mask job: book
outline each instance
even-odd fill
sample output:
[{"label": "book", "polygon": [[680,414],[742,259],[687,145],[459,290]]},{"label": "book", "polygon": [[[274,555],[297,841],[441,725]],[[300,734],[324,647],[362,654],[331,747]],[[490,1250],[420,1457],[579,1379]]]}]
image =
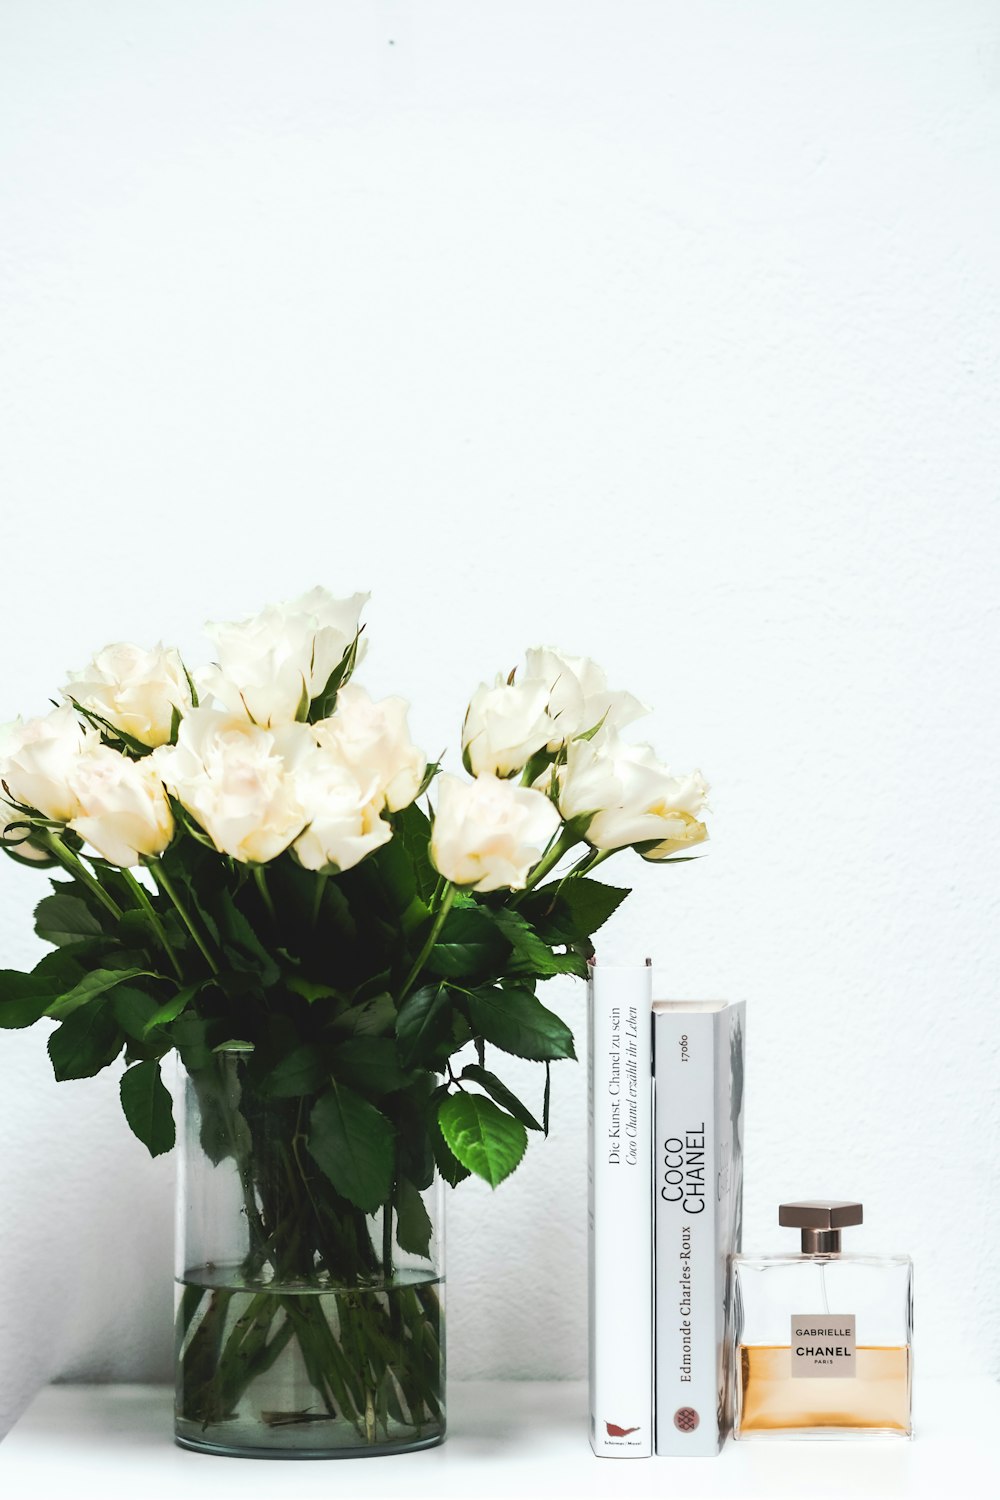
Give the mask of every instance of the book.
[{"label": "book", "polygon": [[640,1458],[652,1455],[653,1431],[652,1148],[652,971],[648,964],[621,968],[592,961],[588,990],[589,1280],[589,1360],[592,1448],[597,1457]]},{"label": "book", "polygon": [[742,1159],[745,1004],[656,1001],[653,1005],[654,1126],[655,1444],[657,1455],[716,1456],[731,1426],[731,1296],[728,1272],[729,1257],[740,1249],[742,1233]]}]

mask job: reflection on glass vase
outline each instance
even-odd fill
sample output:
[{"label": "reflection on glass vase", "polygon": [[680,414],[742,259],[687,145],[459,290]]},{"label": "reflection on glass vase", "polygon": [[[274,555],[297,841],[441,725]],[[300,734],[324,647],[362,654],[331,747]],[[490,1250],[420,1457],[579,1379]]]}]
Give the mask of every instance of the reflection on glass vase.
[{"label": "reflection on glass vase", "polygon": [[176,1441],[189,1449],[231,1456],[315,1458],[385,1454],[433,1446],[444,1438],[444,1291],[441,1183],[438,1177],[421,1193],[403,1178],[389,1202],[369,1215],[338,1194],[306,1149],[306,1127],[314,1096],[266,1097],[254,1085],[252,1053],[229,1049],[184,1075],[185,1113],[178,1177],[176,1264]]}]

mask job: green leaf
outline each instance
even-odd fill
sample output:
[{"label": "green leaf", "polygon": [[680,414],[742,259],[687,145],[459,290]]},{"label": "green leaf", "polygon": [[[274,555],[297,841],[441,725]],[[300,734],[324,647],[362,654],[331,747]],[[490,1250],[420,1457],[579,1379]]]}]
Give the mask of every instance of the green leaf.
[{"label": "green leaf", "polygon": [[470,1080],[477,1083],[489,1093],[496,1103],[511,1114],[529,1129],[539,1131],[543,1128],[527,1108],[503,1083],[494,1073],[477,1064],[467,1064],[460,1075],[463,1080]]},{"label": "green leaf", "polygon": [[308,715],[309,722],[317,722],[330,716],[334,712],[338,690],[350,679],[356,665],[360,639],[365,627],[362,624],[340,660],[331,673],[321,692],[314,698],[309,706]]},{"label": "green leaf", "polygon": [[165,1025],[175,1020],[185,1009],[188,1004],[206,985],[208,981],[200,980],[182,988],[156,1009],[146,1024],[144,1035],[148,1035],[156,1027]]},{"label": "green leaf", "polygon": [[451,911],[445,921],[439,938],[431,950],[425,965],[426,970],[435,975],[473,981],[484,975],[494,973],[506,950],[504,939],[491,915],[482,907],[457,907]]},{"label": "green leaf", "polygon": [[[442,1178],[453,1188],[472,1175],[470,1169],[459,1162],[445,1141],[435,1113],[429,1124],[428,1131],[435,1163]],[[448,1091],[442,1088],[441,1097]]]},{"label": "green leaf", "polygon": [[400,1058],[404,1066],[426,1063],[433,1059],[438,1047],[449,1038],[451,1010],[447,985],[431,984],[412,992],[401,1004],[396,1019],[396,1031]]},{"label": "green leaf", "polygon": [[606,722],[610,709],[608,709],[592,727],[573,736],[574,740],[585,741],[589,741],[593,739],[601,729]]},{"label": "green leaf", "polygon": [[[390,914],[394,928],[408,934],[425,925],[430,919],[429,909],[419,895],[415,870],[402,839],[393,837],[351,874],[364,892],[360,902],[377,911]],[[362,909],[356,898],[355,910]]]},{"label": "green leaf", "polygon": [[140,758],[151,754],[151,747],[134,737],[94,711],[84,707],[77,700],[70,698],[73,707],[80,716],[101,733],[103,739],[118,748],[124,747],[132,752],[132,758]]},{"label": "green leaf", "polygon": [[429,902],[439,880],[439,874],[430,861],[429,848],[431,833],[431,823],[425,812],[415,802],[392,816],[395,836],[401,840],[414,874],[419,895],[425,903]]},{"label": "green leaf", "polygon": [[510,987],[502,989],[478,989],[468,996],[469,1014],[474,1030],[503,1051],[528,1059],[541,1061],[575,1057],[572,1033],[563,1021],[523,987]]},{"label": "green leaf", "polygon": [[98,940],[83,939],[78,942],[48,951],[35,966],[32,972],[34,978],[39,981],[39,987],[47,992],[50,999],[69,991],[81,980],[91,967],[96,966],[106,949],[105,944]]},{"label": "green leaf", "polygon": [[51,1001],[46,1013],[54,1019],[64,1020],[77,1010],[105,992],[134,978],[142,976],[156,978],[161,977],[148,970],[139,968],[112,969],[98,968],[85,975],[71,990]]},{"label": "green leaf", "polygon": [[192,708],[197,708],[199,705],[199,697],[193,677],[186,665],[182,663],[182,667],[190,695]]},{"label": "green leaf", "polygon": [[206,1043],[204,1023],[194,1016],[183,1016],[173,1027],[185,1034],[185,1040],[176,1044],[196,1090],[201,1114],[200,1145],[214,1166],[229,1157],[239,1162],[246,1161],[252,1150],[252,1138],[240,1106],[242,1091],[238,1073],[226,1058],[212,1054]]},{"label": "green leaf", "polygon": [[159,1063],[154,1060],[146,1060],[128,1069],[122,1076],[120,1090],[122,1107],[132,1131],[154,1157],[170,1150],[175,1143],[175,1130],[170,1095],[162,1081]]},{"label": "green leaf", "polygon": [[438,1117],[442,1133],[449,1148],[458,1160],[495,1188],[517,1168],[528,1144],[524,1126],[485,1097],[457,1091],[444,1097],[439,1106]]},{"label": "green leaf", "polygon": [[169,1034],[179,1054],[185,1068],[197,1085],[199,1079],[214,1067],[212,1051],[208,1041],[207,1026],[203,1018],[189,1011],[180,1014],[169,1026]]},{"label": "green leaf", "polygon": [[429,1258],[432,1224],[422,1197],[414,1185],[405,1177],[399,1180],[397,1191],[396,1241],[401,1249],[424,1258]]},{"label": "green leaf", "polygon": [[382,1036],[391,1032],[396,1016],[395,1004],[386,992],[373,996],[347,1008],[331,1019],[328,1024],[331,1031],[352,1036]]},{"label": "green leaf", "polygon": [[[300,876],[311,876],[311,881],[323,880],[323,887],[315,931],[322,936],[324,942],[328,944],[335,938],[342,942],[356,942],[358,934],[357,925],[349,903],[339,880],[300,870]],[[314,888],[310,882],[310,895],[312,896]],[[293,871],[299,867],[291,865]]]},{"label": "green leaf", "polygon": [[333,1069],[337,1076],[366,1093],[376,1097],[397,1091],[407,1084],[407,1076],[399,1064],[396,1042],[389,1036],[358,1036],[342,1043],[332,1055]]},{"label": "green leaf", "polygon": [[330,1089],[317,1102],[312,1110],[307,1144],[309,1152],[338,1192],[367,1213],[373,1213],[388,1200],[392,1187],[395,1159],[395,1139],[392,1124],[376,1107],[344,1086],[332,1082]]},{"label": "green leaf", "polygon": [[280,1061],[261,1081],[260,1090],[266,1096],[272,1098],[299,1097],[317,1092],[324,1087],[329,1078],[329,1070],[320,1051],[314,1045],[306,1044],[296,1048]]},{"label": "green leaf", "polygon": [[237,906],[231,893],[225,889],[220,892],[217,905],[219,932],[225,943],[228,957],[234,969],[241,972],[246,971],[246,964],[239,959],[250,959],[251,970],[262,987],[267,988],[276,983],[280,975],[271,953],[260,940],[247,918]]},{"label": "green leaf", "polygon": [[589,948],[589,938],[614,912],[629,893],[628,889],[610,886],[589,878],[575,876],[536,889],[521,905],[521,910],[545,942],[577,944]]},{"label": "green leaf", "polygon": [[311,980],[302,976],[294,975],[286,978],[285,983],[287,988],[311,1004],[319,1000],[338,999],[338,992],[328,984],[324,982]]},{"label": "green leaf", "polygon": [[102,935],[102,928],[96,917],[80,897],[68,894],[56,893],[42,898],[35,910],[35,931],[41,939],[59,947]]},{"label": "green leaf", "polygon": [[143,991],[127,985],[122,985],[114,989],[109,995],[113,1013],[122,1031],[131,1039],[137,1042],[143,1042],[151,1029],[149,1024],[158,1009],[156,1000],[150,995]]},{"label": "green leaf", "polygon": [[432,1186],[435,1173],[435,1161],[430,1138],[430,1124],[437,1130],[435,1104],[430,1103],[437,1092],[437,1080],[435,1075],[424,1070],[412,1075],[405,1088],[392,1098],[392,1117],[396,1128],[397,1144],[397,1158],[396,1171],[397,1180],[405,1176],[420,1192]]},{"label": "green leaf", "polygon": [[503,971],[508,975],[544,978],[566,973],[586,978],[586,960],[577,953],[555,953],[549,945],[541,939],[521,913],[508,908],[499,908],[493,912],[493,920],[511,945],[512,954]]},{"label": "green leaf", "polygon": [[108,1000],[101,998],[72,1013],[49,1037],[48,1050],[56,1079],[62,1081],[93,1076],[114,1061],[122,1049],[123,1039]]},{"label": "green leaf", "polygon": [[20,1029],[31,1025],[41,1018],[51,1000],[51,988],[45,986],[36,976],[15,970],[0,970],[0,1029]]}]

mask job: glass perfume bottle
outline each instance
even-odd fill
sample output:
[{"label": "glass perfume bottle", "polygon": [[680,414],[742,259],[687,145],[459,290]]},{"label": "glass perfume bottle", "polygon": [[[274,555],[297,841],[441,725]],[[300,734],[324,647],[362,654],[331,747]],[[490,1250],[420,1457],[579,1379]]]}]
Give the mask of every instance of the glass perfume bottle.
[{"label": "glass perfume bottle", "polygon": [[912,1263],[909,1257],[841,1254],[841,1229],[862,1223],[862,1204],[814,1200],[780,1205],[779,1224],[801,1229],[801,1253],[768,1256],[736,1255],[733,1260],[735,1319],[735,1438],[866,1438],[911,1436],[912,1308]]}]

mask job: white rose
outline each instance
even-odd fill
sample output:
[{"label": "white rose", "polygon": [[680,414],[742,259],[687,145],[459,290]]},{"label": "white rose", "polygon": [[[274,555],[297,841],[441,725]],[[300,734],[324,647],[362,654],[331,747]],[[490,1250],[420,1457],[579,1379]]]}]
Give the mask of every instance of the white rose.
[{"label": "white rose", "polygon": [[169,742],[174,708],[184,715],[191,707],[191,696],[182,661],[177,651],[158,645],[148,651],[134,644],[118,643],[106,647],[80,672],[71,673],[62,694],[143,744],[153,747]]},{"label": "white rose", "polygon": [[364,784],[373,779],[385,805],[392,813],[410,805],[416,798],[426,772],[426,755],[410,741],[407,725],[407,704],[401,698],[389,697],[375,704],[364,689],[349,683],[339,691],[334,715],[313,725],[317,741],[328,750]]},{"label": "white rose", "polygon": [[78,757],[70,775],[70,782],[80,809],[68,825],[110,863],[127,867],[139,864],[143,856],[157,855],[172,841],[174,822],[164,788],[150,756],[134,761],[111,747],[97,745],[84,756]]},{"label": "white rose", "polygon": [[360,612],[369,596],[361,593],[339,601],[318,587],[297,600],[270,606],[254,617],[235,622],[211,624],[205,628],[217,646],[218,663],[198,673],[199,688],[234,713],[246,713],[258,726],[266,727],[294,721],[303,700],[317,697],[357,635]]},{"label": "white rose", "polygon": [[604,670],[589,658],[569,656],[550,648],[535,647],[526,652],[524,680],[544,682],[548,695],[548,713],[554,724],[548,743],[550,750],[557,750],[560,744],[578,735],[592,731],[599,725],[609,730],[621,728],[648,713],[647,707],[626,691],[610,691]]},{"label": "white rose", "polygon": [[380,816],[385,804],[384,790],[375,774],[363,782],[330,748],[320,745],[300,762],[296,775],[296,791],[309,822],[293,846],[296,857],[308,869],[332,872],[350,869],[392,837],[392,827]]},{"label": "white rose", "polygon": [[483,892],[501,888],[523,888],[533,867],[539,862],[560,827],[560,817],[553,803],[541,793],[485,773],[469,782],[447,774],[437,779],[437,807],[432,829],[431,858],[438,871],[455,884]]},{"label": "white rose", "polygon": [[309,726],[291,723],[275,730],[261,728],[242,715],[202,707],[192,710],[182,721],[177,745],[160,747],[151,757],[163,782],[210,837],[218,850],[244,862],[266,862],[285,850],[302,830],[307,818],[296,791],[296,769],[315,747]]},{"label": "white rose", "polygon": [[652,847],[640,850],[646,858],[661,859],[680,847],[696,844],[707,838],[707,830],[698,817],[705,807],[708,788],[700,771],[677,777],[658,761],[649,745],[628,745],[612,731],[600,739],[573,741],[568,748],[566,764],[557,773],[559,807],[564,819],[585,821],[585,838],[596,849],[615,849],[628,846],[648,844]]},{"label": "white rose", "polygon": [[463,760],[468,770],[475,776],[489,772],[503,778],[521,771],[533,754],[546,745],[553,731],[547,709],[549,694],[547,685],[541,680],[510,684],[499,675],[493,688],[482,683],[471,699],[463,727]]},{"label": "white rose", "polygon": [[71,785],[71,773],[77,761],[101,741],[97,732],[81,723],[71,707],[61,707],[44,716],[6,726],[0,746],[0,792],[5,787],[9,800],[31,808],[49,819],[66,823],[80,811],[79,803]]}]

